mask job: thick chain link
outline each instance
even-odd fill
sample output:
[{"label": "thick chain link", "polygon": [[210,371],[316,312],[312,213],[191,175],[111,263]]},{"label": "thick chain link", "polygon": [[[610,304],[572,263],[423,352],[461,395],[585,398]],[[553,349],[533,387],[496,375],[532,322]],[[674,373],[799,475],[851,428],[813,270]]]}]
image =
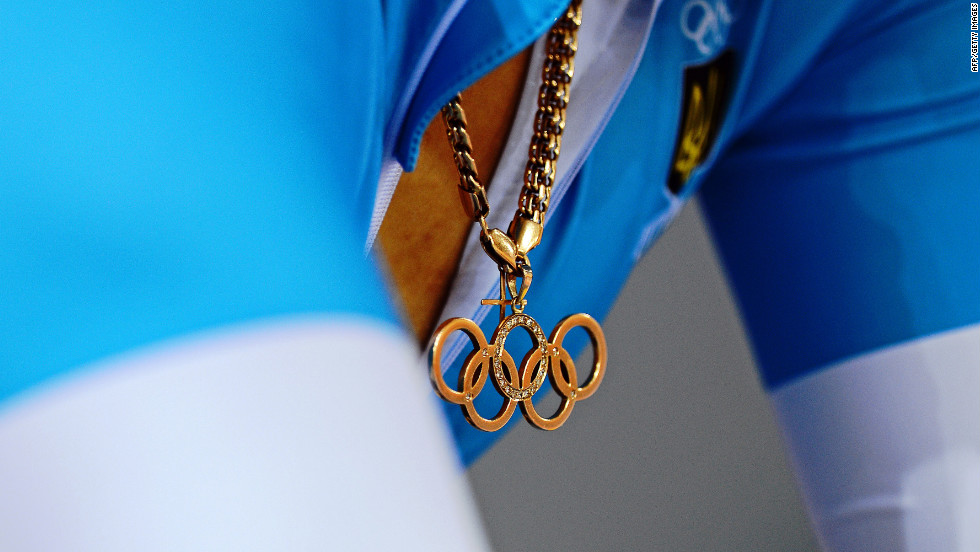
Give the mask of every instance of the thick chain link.
[{"label": "thick chain link", "polygon": [[519,199],[517,211],[506,233],[488,226],[486,220],[489,210],[485,187],[480,181],[469,137],[466,130],[466,120],[458,94],[441,110],[458,173],[460,197],[467,216],[481,225],[481,242],[486,252],[498,265],[503,273],[511,274],[525,279],[524,288],[529,283],[531,272],[527,253],[540,243],[545,215],[548,209],[560,150],[571,81],[574,71],[574,57],[577,50],[577,36],[582,17],[581,0],[573,0],[565,12],[552,27],[547,35],[542,76],[524,180]]},{"label": "thick chain link", "polygon": [[551,189],[555,179],[557,161],[560,151],[571,82],[574,72],[574,57],[577,51],[577,35],[581,22],[581,1],[575,0],[568,8],[565,13],[549,31],[546,41],[546,55],[542,70],[542,83],[539,90],[538,103],[525,173],[525,179],[519,202],[518,214],[541,224],[548,207]]}]

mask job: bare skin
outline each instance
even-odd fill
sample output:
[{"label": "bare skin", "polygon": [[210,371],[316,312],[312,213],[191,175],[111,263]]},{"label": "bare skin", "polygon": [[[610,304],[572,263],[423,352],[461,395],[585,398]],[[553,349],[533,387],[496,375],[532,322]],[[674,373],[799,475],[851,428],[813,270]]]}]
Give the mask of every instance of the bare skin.
[{"label": "bare skin", "polygon": [[[419,160],[415,171],[402,175],[379,232],[376,246],[388,263],[391,279],[402,302],[405,314],[418,342],[424,347],[436,325],[458,266],[467,235],[474,223],[464,215],[457,190],[458,176],[441,119],[438,115],[429,125],[422,139]],[[482,183],[488,184],[500,159],[516,111],[527,72],[530,50],[526,50],[501,65],[463,92],[463,104],[467,118],[467,125]],[[517,198],[510,206],[490,206],[494,208],[514,209]]]}]

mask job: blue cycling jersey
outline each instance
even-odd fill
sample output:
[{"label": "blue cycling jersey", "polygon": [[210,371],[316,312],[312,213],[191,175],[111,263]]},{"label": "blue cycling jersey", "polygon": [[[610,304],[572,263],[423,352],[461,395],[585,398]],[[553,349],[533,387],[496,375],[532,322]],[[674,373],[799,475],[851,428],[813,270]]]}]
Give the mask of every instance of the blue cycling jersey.
[{"label": "blue cycling jersey", "polygon": [[[295,3],[150,4],[119,2],[98,7],[68,2],[54,10],[15,2],[0,16],[0,252],[0,411],[15,398],[57,382],[93,361],[187,334],[246,321],[309,313],[354,315],[388,328],[399,325],[377,269],[362,253],[378,217],[384,166],[414,167],[423,130],[445,100],[544,34],[564,1],[432,1],[320,6]],[[565,169],[543,243],[534,251],[534,284],[527,298],[543,328],[576,311],[605,316],[634,264],[685,201],[698,192],[749,330],[764,382],[773,393],[853,356],[980,322],[980,236],[975,221],[980,208],[980,80],[950,56],[962,48],[962,6],[912,2],[843,2],[830,5],[715,0],[635,1],[623,8],[623,32],[637,52],[625,59],[582,144],[582,160]],[[499,436],[475,431],[447,405],[461,457],[470,463]],[[584,347],[585,336],[571,334],[568,350]],[[495,324],[492,316],[481,325],[488,336]],[[602,82],[602,57],[591,82]]]}]

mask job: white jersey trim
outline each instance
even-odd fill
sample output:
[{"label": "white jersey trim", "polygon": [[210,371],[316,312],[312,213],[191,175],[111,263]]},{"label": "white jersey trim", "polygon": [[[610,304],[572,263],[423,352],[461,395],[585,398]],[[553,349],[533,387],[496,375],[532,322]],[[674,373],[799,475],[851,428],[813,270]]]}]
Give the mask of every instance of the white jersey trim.
[{"label": "white jersey trim", "polygon": [[[564,135],[561,160],[557,167],[555,184],[550,203],[553,209],[559,203],[570,182],[577,174],[626,90],[637,68],[653,24],[654,15],[661,0],[594,0],[583,4],[583,21],[578,38],[579,45],[575,61],[575,77],[572,82],[570,94],[574,99],[570,102],[566,116],[566,126],[575,130]],[[527,150],[537,106],[537,95],[541,83],[539,70],[544,60],[546,33],[534,44],[528,73],[513,125],[493,179],[488,185],[488,198],[493,206],[503,206],[491,210],[487,223],[505,229],[513,215],[527,160]],[[378,185],[371,223],[365,245],[366,253],[372,248],[401,173],[401,167],[390,152],[386,150]],[[495,266],[484,258],[491,267],[491,282],[495,279]],[[473,248],[475,238],[471,236],[467,246],[467,252]]]}]

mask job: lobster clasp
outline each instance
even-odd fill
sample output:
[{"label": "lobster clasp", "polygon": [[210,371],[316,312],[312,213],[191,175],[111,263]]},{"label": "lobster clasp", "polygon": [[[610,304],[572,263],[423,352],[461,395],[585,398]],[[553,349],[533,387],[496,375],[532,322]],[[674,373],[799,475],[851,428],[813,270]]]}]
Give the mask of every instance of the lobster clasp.
[{"label": "lobster clasp", "polygon": [[[532,279],[532,271],[529,264],[521,264],[517,271],[503,275],[512,299],[511,306],[514,313],[522,313],[526,305],[526,295]],[[520,283],[519,288],[517,281],[519,277]]]}]

